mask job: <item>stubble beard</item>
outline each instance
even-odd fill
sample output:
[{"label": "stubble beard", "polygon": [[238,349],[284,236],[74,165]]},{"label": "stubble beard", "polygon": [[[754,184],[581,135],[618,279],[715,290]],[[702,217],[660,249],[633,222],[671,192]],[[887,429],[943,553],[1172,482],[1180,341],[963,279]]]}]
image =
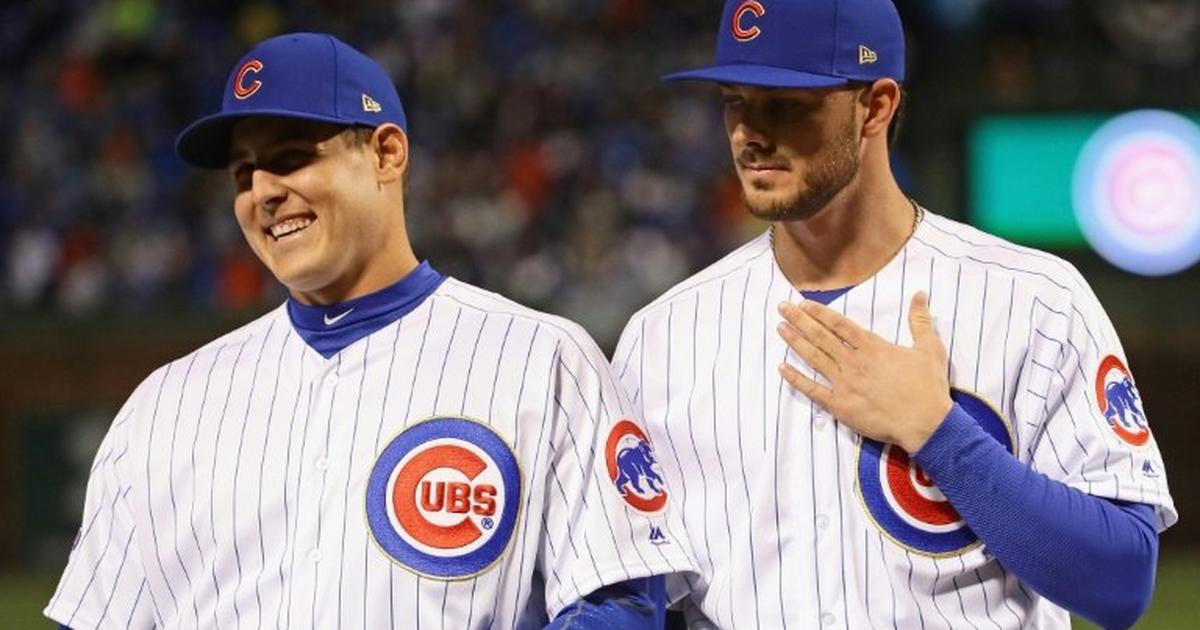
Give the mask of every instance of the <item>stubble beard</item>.
[{"label": "stubble beard", "polygon": [[[769,222],[806,220],[819,214],[856,176],[860,165],[853,116],[826,152],[810,166],[804,177],[805,189],[786,200],[757,204],[752,202],[743,184],[742,196],[746,209],[755,217]],[[769,190],[765,187],[755,187],[759,190]]]}]

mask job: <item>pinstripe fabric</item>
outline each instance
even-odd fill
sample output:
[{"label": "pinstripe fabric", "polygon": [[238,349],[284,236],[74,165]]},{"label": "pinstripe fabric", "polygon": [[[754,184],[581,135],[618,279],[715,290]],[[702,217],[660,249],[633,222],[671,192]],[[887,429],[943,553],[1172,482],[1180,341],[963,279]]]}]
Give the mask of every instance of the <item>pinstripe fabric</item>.
[{"label": "pinstripe fabric", "polygon": [[[601,586],[637,577],[690,570],[689,545],[673,538],[684,529],[672,511],[651,518],[626,506],[606,472],[603,447],[610,428],[633,411],[599,350],[577,325],[523,308],[489,293],[449,279],[416,310],[325,360],[296,334],[283,307],[150,375],[122,408],[99,450],[89,483],[81,536],[45,614],[74,628],[535,628],[570,603]],[[393,561],[370,536],[364,506],[367,478],[382,447],[407,427],[432,416],[466,416],[486,424],[513,447],[523,481],[517,525],[500,561],[476,576],[454,581],[419,576]],[[666,529],[666,544],[651,544],[651,527]]]},{"label": "pinstripe fabric", "polygon": [[[695,627],[744,628],[952,628],[1068,628],[1068,614],[1011,577],[980,545],[942,558],[905,546],[869,516],[858,489],[859,436],[783,383],[774,367],[789,351],[775,333],[775,305],[796,296],[774,261],[769,234],[765,234],[670,291],[632,318],[614,355],[614,367],[647,425],[670,483],[680,489],[681,507],[701,573],[699,580],[667,579],[672,596],[687,596],[684,611]],[[938,331],[950,354],[950,383],[990,402],[1013,427],[1017,457],[1038,471],[1091,494],[1155,505],[1163,528],[1177,519],[1156,445],[1130,446],[1118,438],[1099,409],[1095,392],[1096,371],[1107,354],[1126,361],[1113,327],[1085,282],[1069,264],[1043,253],[1016,246],[928,212],[911,240],[882,271],[829,305],[890,342],[911,345],[907,308],[915,291],[928,290]],[[793,354],[788,361],[813,373]]]}]

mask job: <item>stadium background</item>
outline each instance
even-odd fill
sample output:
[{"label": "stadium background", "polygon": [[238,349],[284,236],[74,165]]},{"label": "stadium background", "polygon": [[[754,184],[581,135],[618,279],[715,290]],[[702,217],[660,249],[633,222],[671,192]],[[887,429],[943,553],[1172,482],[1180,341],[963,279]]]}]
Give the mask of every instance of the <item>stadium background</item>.
[{"label": "stadium background", "polygon": [[[741,212],[713,88],[661,85],[658,75],[710,59],[719,0],[391,0],[274,2],[114,0],[33,0],[0,7],[0,393],[0,628],[42,627],[37,616],[61,570],[81,509],[83,482],[100,437],[121,401],[150,370],[277,304],[283,295],[245,247],[231,214],[227,177],[190,171],[172,155],[173,138],[186,122],[215,108],[229,67],[255,40],[291,30],[329,30],[364,50],[391,70],[408,110],[413,148],[408,216],[417,253],[450,274],[580,322],[609,350],[628,315],[676,281],[711,262],[763,228]],[[967,221],[973,219],[973,129],[996,115],[1103,116],[1151,106],[1192,114],[1200,109],[1200,4],[1189,0],[898,0],[909,35],[909,109],[895,161],[904,187],[933,211]],[[1200,442],[1200,269],[1142,279],[1119,270],[1078,242],[1049,247],[1078,266],[1106,305],[1123,340],[1166,462],[1182,522],[1164,535],[1158,592],[1144,628],[1191,628],[1194,593],[1200,592],[1200,462],[1189,450]],[[1019,206],[1013,216],[1035,216],[1042,208]]]}]

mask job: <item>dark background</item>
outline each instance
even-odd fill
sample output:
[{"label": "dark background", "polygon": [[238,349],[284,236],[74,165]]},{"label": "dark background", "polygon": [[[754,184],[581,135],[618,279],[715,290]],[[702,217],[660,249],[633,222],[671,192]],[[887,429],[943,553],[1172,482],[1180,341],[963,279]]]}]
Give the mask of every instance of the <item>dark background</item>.
[{"label": "dark background", "polygon": [[[629,315],[665,289],[761,231],[741,210],[714,89],[660,84],[658,75],[709,61],[721,3],[711,0],[417,0],[277,3],[60,0],[0,5],[0,416],[0,572],[60,571],[81,511],[83,484],[96,446],[119,404],[150,370],[278,304],[283,294],[249,252],[233,219],[227,177],[189,170],[172,155],[173,136],[189,121],[216,108],[229,68],[256,40],[297,29],[330,31],[376,58],[392,72],[406,106],[413,148],[408,219],[417,252],[445,272],[581,323],[608,349]],[[966,221],[965,137],[972,120],[993,113],[1118,112],[1136,108],[1200,109],[1200,5],[1189,0],[899,0],[909,36],[909,113],[894,160],[905,188],[932,211]],[[1200,270],[1149,280],[1120,272],[1087,250],[1055,251],[1078,266],[1101,298],[1121,335],[1165,461],[1182,521],[1162,537],[1165,553],[1200,543],[1200,461],[1189,452],[1200,440]]]}]

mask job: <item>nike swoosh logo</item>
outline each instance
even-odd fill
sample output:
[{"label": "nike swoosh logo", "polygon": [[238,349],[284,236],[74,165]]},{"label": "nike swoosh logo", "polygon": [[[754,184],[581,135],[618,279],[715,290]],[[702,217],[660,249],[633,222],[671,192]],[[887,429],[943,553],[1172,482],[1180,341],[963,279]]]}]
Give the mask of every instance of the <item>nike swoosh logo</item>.
[{"label": "nike swoosh logo", "polygon": [[332,326],[352,312],[355,308],[352,308],[336,316],[330,317],[327,313],[324,317],[324,323],[328,326]]}]

